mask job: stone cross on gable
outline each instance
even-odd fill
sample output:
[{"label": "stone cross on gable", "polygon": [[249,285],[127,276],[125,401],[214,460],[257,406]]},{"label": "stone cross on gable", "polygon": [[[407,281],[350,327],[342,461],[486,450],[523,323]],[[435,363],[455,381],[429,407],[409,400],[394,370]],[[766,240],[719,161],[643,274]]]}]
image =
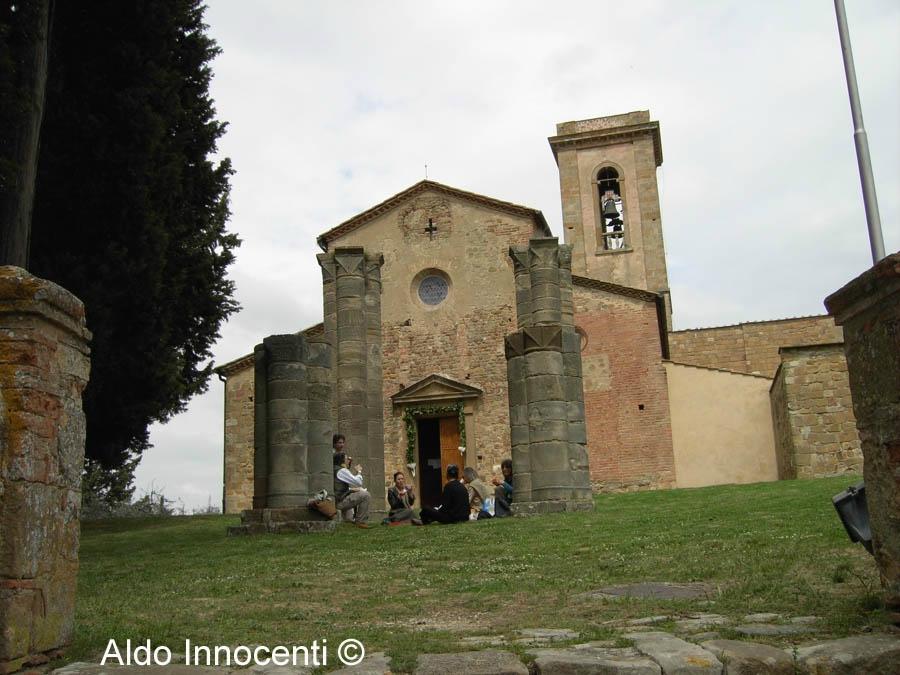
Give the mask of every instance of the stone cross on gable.
[{"label": "stone cross on gable", "polygon": [[429,234],[429,238],[433,240],[433,234],[437,231],[437,227],[433,223],[432,219],[430,217],[428,220],[428,225],[424,231]]}]

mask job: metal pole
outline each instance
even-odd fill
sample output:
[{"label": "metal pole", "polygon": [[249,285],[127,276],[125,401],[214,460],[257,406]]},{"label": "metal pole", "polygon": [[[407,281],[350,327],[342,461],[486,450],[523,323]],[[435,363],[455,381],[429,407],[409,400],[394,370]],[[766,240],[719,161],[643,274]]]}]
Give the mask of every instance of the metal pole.
[{"label": "metal pole", "polygon": [[878,205],[866,132],[863,121],[845,9],[843,0],[835,0],[835,7],[854,128],[854,138],[864,202],[873,262],[876,263],[885,257],[885,252]]}]

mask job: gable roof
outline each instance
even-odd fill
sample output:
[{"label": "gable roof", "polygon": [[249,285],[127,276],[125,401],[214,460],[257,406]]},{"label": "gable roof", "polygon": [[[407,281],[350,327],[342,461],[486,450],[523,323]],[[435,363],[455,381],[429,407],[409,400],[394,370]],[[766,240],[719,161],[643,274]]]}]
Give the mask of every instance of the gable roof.
[{"label": "gable roof", "polygon": [[[254,362],[254,352],[250,353],[226,363],[213,369],[220,379],[225,378],[253,366]],[[296,334],[301,334],[308,338],[317,336],[324,335],[324,323],[319,323],[298,332]]]},{"label": "gable roof", "polygon": [[415,403],[424,403],[460,399],[474,399],[480,397],[483,393],[482,389],[454,379],[448,376],[434,373],[402,389],[391,397],[393,404],[397,405]]},{"label": "gable roof", "polygon": [[330,242],[354,230],[404,202],[426,191],[435,191],[496,210],[518,216],[530,217],[537,228],[547,237],[553,236],[541,211],[520,205],[465,191],[426,179],[419,182],[336,226],[317,237],[317,242],[323,251],[327,251]]}]

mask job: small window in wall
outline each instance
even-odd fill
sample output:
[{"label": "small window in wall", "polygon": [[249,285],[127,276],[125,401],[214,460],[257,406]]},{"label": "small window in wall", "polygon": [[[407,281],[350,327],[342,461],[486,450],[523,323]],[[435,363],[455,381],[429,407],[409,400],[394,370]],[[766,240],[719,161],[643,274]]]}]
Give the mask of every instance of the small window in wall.
[{"label": "small window in wall", "polygon": [[613,167],[602,167],[597,174],[597,184],[601,216],[600,246],[604,250],[617,250],[625,248],[624,215],[624,205],[621,192],[620,178],[618,173]]}]

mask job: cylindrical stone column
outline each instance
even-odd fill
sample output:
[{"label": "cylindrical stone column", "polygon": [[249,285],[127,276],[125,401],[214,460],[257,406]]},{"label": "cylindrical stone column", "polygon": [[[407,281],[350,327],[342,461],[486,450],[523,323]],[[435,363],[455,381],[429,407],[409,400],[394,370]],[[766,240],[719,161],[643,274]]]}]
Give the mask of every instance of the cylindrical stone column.
[{"label": "cylindrical stone column", "polygon": [[368,458],[364,467],[365,483],[371,495],[371,513],[373,520],[379,520],[384,513],[386,501],[385,488],[383,402],[382,338],[381,321],[381,295],[382,291],[381,270],[384,260],[381,254],[365,255],[366,369],[366,393],[368,450]]},{"label": "cylindrical stone column", "polygon": [[531,325],[559,325],[561,321],[559,258],[559,247],[557,238],[531,239],[529,248],[530,258],[529,262],[530,266],[529,272],[531,287]]},{"label": "cylindrical stone column", "polygon": [[367,343],[367,323],[365,307],[365,285],[364,252],[362,248],[337,248],[334,253],[336,276],[336,367],[337,427],[336,431],[345,435],[349,453],[368,470],[370,457],[368,435]]},{"label": "cylindrical stone column", "polygon": [[324,338],[308,341],[308,357],[306,366],[308,410],[308,454],[307,459],[309,478],[309,491],[312,495],[323,489],[331,493],[333,489],[332,435],[333,431],[332,416],[332,377],[331,364],[333,356],[333,350],[330,344]]},{"label": "cylindrical stone column", "polygon": [[252,505],[254,509],[265,508],[268,494],[268,457],[267,430],[267,397],[266,393],[267,383],[267,361],[265,344],[257,344],[254,350],[254,459],[253,463],[254,475],[254,489]]},{"label": "cylindrical stone column", "polygon": [[507,363],[508,393],[511,433],[511,448],[515,479],[515,501],[527,502],[532,500],[531,463],[529,449],[530,439],[528,421],[528,409],[525,384],[525,366],[523,332],[519,331],[506,337],[505,348]]},{"label": "cylindrical stone column", "polygon": [[310,494],[307,458],[308,412],[305,359],[307,348],[305,339],[301,334],[269,336],[264,341],[267,359],[267,408],[268,480],[267,507],[272,508],[305,506]]},{"label": "cylindrical stone column", "polygon": [[568,457],[572,475],[573,499],[591,499],[591,491],[587,447],[582,367],[580,351],[581,345],[581,336],[570,326],[562,326],[562,351],[564,371],[564,392],[566,400],[566,415],[567,419],[569,450]]},{"label": "cylindrical stone column", "polygon": [[567,409],[565,394],[565,381],[560,326],[537,326],[524,329],[525,339],[525,377],[530,443],[530,456],[532,479],[532,499],[536,501],[571,500],[572,473],[569,461],[569,451]]},{"label": "cylindrical stone column", "polygon": [[517,328],[519,329],[532,324],[530,265],[529,260],[530,254],[527,246],[515,246],[509,248],[509,255],[513,262],[516,300]]},{"label": "cylindrical stone column", "polygon": [[[321,268],[323,284],[323,323],[325,339],[332,346],[330,367],[332,372],[332,379],[336,370],[336,273],[333,254],[323,253],[316,256]],[[338,419],[337,408],[337,398],[332,391],[330,420],[334,422]]]}]

